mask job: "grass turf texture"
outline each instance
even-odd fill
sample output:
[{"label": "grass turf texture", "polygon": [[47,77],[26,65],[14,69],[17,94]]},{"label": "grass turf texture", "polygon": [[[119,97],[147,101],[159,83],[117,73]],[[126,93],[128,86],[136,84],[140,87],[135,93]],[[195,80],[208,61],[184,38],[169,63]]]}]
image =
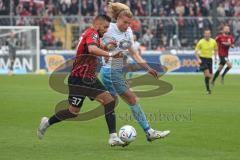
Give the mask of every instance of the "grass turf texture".
[{"label": "grass turf texture", "polygon": [[[69,159],[74,160],[90,160],[103,159],[110,160],[128,159],[151,160],[234,160],[239,159],[240,155],[239,149],[240,145],[239,130],[240,115],[239,99],[240,83],[239,76],[227,76],[224,86],[217,82],[212,95],[205,95],[205,90],[202,76],[197,76],[168,75],[163,77],[164,80],[173,84],[174,90],[170,93],[160,97],[140,99],[141,106],[148,115],[150,113],[155,114],[159,112],[164,113],[161,117],[152,118],[151,123],[152,127],[158,129],[171,129],[171,135],[165,139],[148,143],[143,132],[139,126],[135,121],[124,118],[126,114],[131,115],[127,105],[121,101],[120,105],[117,109],[117,124],[118,128],[125,124],[133,125],[136,129],[138,134],[137,139],[129,146],[125,148],[112,148],[107,145],[108,135],[104,117],[86,122],[64,122],[51,127],[47,132],[43,140],[38,140],[36,136],[36,130],[42,116],[49,116],[53,114],[55,104],[68,97],[51,90],[48,84],[48,76],[40,75],[26,75],[24,76],[0,76],[0,132],[0,160],[30,160],[34,159],[39,160],[65,160]],[[86,111],[97,102],[86,101],[83,110]]]}]

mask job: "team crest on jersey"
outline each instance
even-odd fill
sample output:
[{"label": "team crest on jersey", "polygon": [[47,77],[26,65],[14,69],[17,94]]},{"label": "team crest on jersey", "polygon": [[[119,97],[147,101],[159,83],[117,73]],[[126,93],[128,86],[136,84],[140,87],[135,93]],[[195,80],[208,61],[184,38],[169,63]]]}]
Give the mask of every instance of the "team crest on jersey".
[{"label": "team crest on jersey", "polygon": [[98,41],[98,35],[94,33],[92,34],[92,38],[96,41]]},{"label": "team crest on jersey", "polygon": [[123,40],[119,42],[119,48],[124,49],[124,50],[129,48],[131,46],[131,42],[127,40]]}]

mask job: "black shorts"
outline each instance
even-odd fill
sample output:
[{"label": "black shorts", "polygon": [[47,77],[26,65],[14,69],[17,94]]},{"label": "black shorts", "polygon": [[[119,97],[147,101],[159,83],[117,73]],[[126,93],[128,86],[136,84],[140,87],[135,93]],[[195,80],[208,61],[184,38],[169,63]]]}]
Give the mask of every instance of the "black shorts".
[{"label": "black shorts", "polygon": [[227,62],[229,61],[228,56],[221,56],[219,57],[220,61],[219,65],[223,65],[223,67],[226,63]]},{"label": "black shorts", "polygon": [[16,59],[16,52],[9,52],[9,58],[12,62],[13,61]]},{"label": "black shorts", "polygon": [[207,70],[208,69],[211,74],[212,72],[212,58],[206,58],[200,57],[200,58],[202,62],[200,65],[200,70],[203,71]]},{"label": "black shorts", "polygon": [[107,91],[104,86],[100,81],[98,78],[94,79],[75,77],[69,76],[68,81],[69,94],[68,99],[70,105],[76,107],[80,108],[82,105],[86,97],[87,97],[91,100],[93,100],[99,95]]}]

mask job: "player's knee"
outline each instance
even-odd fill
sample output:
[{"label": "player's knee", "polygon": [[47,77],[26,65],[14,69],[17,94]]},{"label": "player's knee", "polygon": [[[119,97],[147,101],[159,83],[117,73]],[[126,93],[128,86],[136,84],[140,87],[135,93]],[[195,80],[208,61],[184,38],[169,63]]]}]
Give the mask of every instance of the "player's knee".
[{"label": "player's knee", "polygon": [[134,97],[129,98],[128,100],[128,104],[131,105],[135,105],[137,102],[137,97],[134,96]]},{"label": "player's knee", "polygon": [[221,72],[223,68],[222,64],[220,67],[219,65],[218,71]]},{"label": "player's knee", "polygon": [[205,77],[209,78],[210,80],[212,77],[213,76],[209,73],[204,75],[206,76]]},{"label": "player's knee", "polygon": [[232,64],[229,64],[228,67],[230,70],[232,68]]},{"label": "player's knee", "polygon": [[70,105],[69,110],[70,112],[74,114],[78,114],[80,112],[80,108],[75,107],[71,106]]},{"label": "player's knee", "polygon": [[97,97],[97,100],[103,105],[105,105],[114,101],[116,100],[108,93],[105,93]]},{"label": "player's knee", "polygon": [[212,77],[211,73],[206,73],[208,72],[204,73],[204,76],[210,78]]}]

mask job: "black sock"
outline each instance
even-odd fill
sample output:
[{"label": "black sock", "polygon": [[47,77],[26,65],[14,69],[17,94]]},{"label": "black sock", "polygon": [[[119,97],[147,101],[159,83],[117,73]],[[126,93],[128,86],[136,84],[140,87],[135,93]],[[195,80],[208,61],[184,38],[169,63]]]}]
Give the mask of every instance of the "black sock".
[{"label": "black sock", "polygon": [[61,110],[56,113],[56,114],[51,117],[50,116],[49,123],[51,125],[57,123],[64,120],[72,118],[77,117],[77,115],[70,112],[69,109],[64,109],[66,110]]},{"label": "black sock", "polygon": [[215,81],[219,75],[220,71],[218,69],[214,75],[213,80],[214,83]]},{"label": "black sock", "polygon": [[116,118],[114,109],[115,107],[115,101],[113,101],[109,103],[104,106],[105,112],[105,117],[107,124],[109,132],[109,134],[114,133],[116,133]]},{"label": "black sock", "polygon": [[14,61],[11,61],[10,63],[9,70],[12,71],[13,71],[13,69]]},{"label": "black sock", "polygon": [[223,77],[223,79],[226,74],[230,69],[228,66],[227,69],[226,67],[223,73],[222,76]]},{"label": "black sock", "polygon": [[209,80],[210,78],[209,77],[205,77],[205,83],[207,91],[210,91],[209,84]]}]

